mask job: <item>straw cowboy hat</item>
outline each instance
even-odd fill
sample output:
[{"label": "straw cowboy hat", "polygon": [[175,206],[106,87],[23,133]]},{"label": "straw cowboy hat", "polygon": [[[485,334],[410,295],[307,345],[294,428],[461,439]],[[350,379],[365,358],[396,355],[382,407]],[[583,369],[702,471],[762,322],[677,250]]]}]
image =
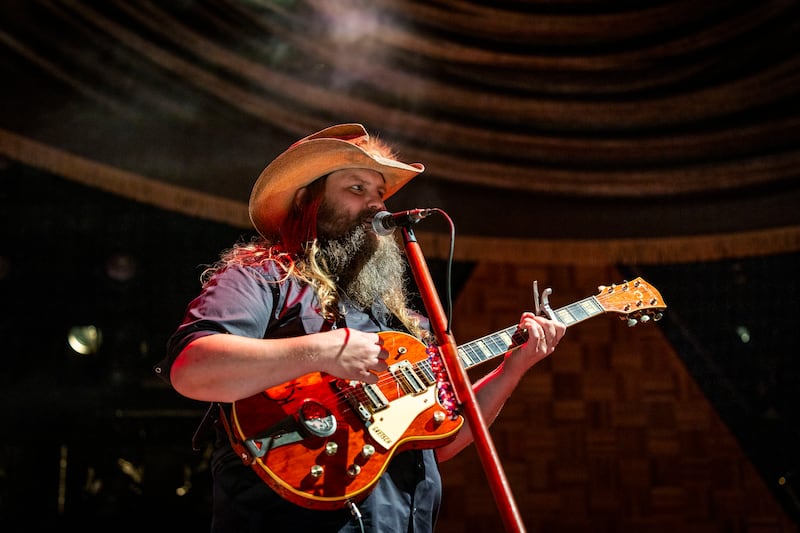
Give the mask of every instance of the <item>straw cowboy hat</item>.
[{"label": "straw cowboy hat", "polygon": [[361,168],[374,170],[383,175],[386,189],[383,199],[389,198],[410,180],[425,169],[421,163],[408,164],[369,153],[359,146],[369,140],[369,135],[361,124],[350,123],[331,126],[296,142],[272,161],[261,173],[253,187],[249,202],[249,213],[251,221],[260,234],[268,238],[278,237],[281,226],[290,211],[296,192],[314,181],[335,171],[347,168]]}]

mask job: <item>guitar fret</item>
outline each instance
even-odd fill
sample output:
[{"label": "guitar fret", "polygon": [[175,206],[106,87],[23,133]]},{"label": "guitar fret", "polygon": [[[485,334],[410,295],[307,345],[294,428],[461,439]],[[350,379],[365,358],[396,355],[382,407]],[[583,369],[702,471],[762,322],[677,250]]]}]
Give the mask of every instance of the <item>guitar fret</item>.
[{"label": "guitar fret", "polygon": [[481,356],[474,342],[472,342],[458,348],[457,351],[462,356],[462,360],[466,367],[472,366],[482,361]]},{"label": "guitar fret", "polygon": [[480,340],[476,340],[471,343],[465,347],[465,351],[469,356],[470,362],[474,365],[484,361],[488,358],[487,352],[489,351],[489,347],[484,343]]},{"label": "guitar fret", "polygon": [[490,345],[490,352],[494,355],[498,355],[506,352],[511,344],[511,337],[504,332],[500,332],[497,334],[484,338],[485,342]]},{"label": "guitar fret", "polygon": [[[579,322],[579,318],[573,312],[572,306],[566,306],[568,307],[561,308],[554,311],[557,318],[564,324],[568,326],[573,324]],[[582,313],[582,311],[579,307],[574,310],[578,313]]]},{"label": "guitar fret", "polygon": [[600,305],[595,297],[590,297],[556,310],[555,313],[558,319],[568,326],[572,325],[602,313],[603,309]]},{"label": "guitar fret", "polygon": [[507,352],[513,344],[513,332],[516,331],[516,327],[511,327],[496,333],[468,343],[464,344],[457,349],[463,365],[467,368],[474,366],[487,360],[503,354]]},{"label": "guitar fret", "polygon": [[478,340],[474,346],[480,358],[480,361],[484,361],[490,357],[493,352],[493,345],[482,340]]},{"label": "guitar fret", "polygon": [[514,344],[513,335],[517,330],[517,326],[513,326],[497,333],[496,337],[503,340],[502,351],[497,354],[504,353]]}]

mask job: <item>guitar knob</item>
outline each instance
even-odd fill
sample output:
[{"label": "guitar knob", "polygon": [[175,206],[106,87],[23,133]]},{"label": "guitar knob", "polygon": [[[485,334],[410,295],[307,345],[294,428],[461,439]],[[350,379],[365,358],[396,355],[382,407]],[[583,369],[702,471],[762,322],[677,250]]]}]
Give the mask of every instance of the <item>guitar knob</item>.
[{"label": "guitar knob", "polygon": [[373,445],[369,444],[365,444],[362,449],[362,456],[365,458],[370,458],[375,453],[375,449]]},{"label": "guitar knob", "polygon": [[311,467],[310,472],[311,477],[317,479],[321,477],[324,471],[323,467],[317,464],[316,464]]},{"label": "guitar knob", "polygon": [[438,410],[434,412],[433,417],[435,424],[438,425],[445,421],[446,417],[445,413],[440,410]]},{"label": "guitar knob", "polygon": [[361,472],[361,468],[360,466],[356,464],[352,464],[347,470],[347,475],[352,478],[355,478]]},{"label": "guitar knob", "polygon": [[326,455],[331,456],[335,455],[337,453],[338,449],[338,444],[335,442],[328,442],[325,447],[325,451]]}]

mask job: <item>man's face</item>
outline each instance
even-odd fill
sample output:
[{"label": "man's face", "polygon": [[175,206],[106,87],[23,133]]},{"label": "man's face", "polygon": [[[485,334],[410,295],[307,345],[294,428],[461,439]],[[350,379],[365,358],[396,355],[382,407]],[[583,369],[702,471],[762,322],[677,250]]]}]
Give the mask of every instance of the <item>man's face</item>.
[{"label": "man's face", "polygon": [[318,236],[324,240],[338,239],[349,233],[357,226],[361,224],[368,228],[375,213],[385,209],[382,197],[385,193],[385,184],[382,175],[376,171],[365,169],[344,169],[331,173],[326,179],[324,195],[318,217]]}]

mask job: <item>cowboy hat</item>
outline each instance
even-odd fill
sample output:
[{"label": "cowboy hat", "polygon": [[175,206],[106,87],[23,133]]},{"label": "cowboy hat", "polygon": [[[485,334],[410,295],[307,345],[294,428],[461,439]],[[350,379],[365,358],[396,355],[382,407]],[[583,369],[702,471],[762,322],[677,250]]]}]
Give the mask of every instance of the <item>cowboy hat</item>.
[{"label": "cowboy hat", "polygon": [[263,170],[254,185],[249,200],[249,213],[251,221],[261,235],[268,238],[278,237],[281,226],[290,211],[296,192],[314,181],[335,171],[347,168],[363,168],[377,171],[384,177],[386,190],[382,200],[387,199],[425,168],[421,163],[408,164],[367,152],[360,146],[370,138],[362,124],[351,123],[332,126],[299,140],[278,156]]}]

